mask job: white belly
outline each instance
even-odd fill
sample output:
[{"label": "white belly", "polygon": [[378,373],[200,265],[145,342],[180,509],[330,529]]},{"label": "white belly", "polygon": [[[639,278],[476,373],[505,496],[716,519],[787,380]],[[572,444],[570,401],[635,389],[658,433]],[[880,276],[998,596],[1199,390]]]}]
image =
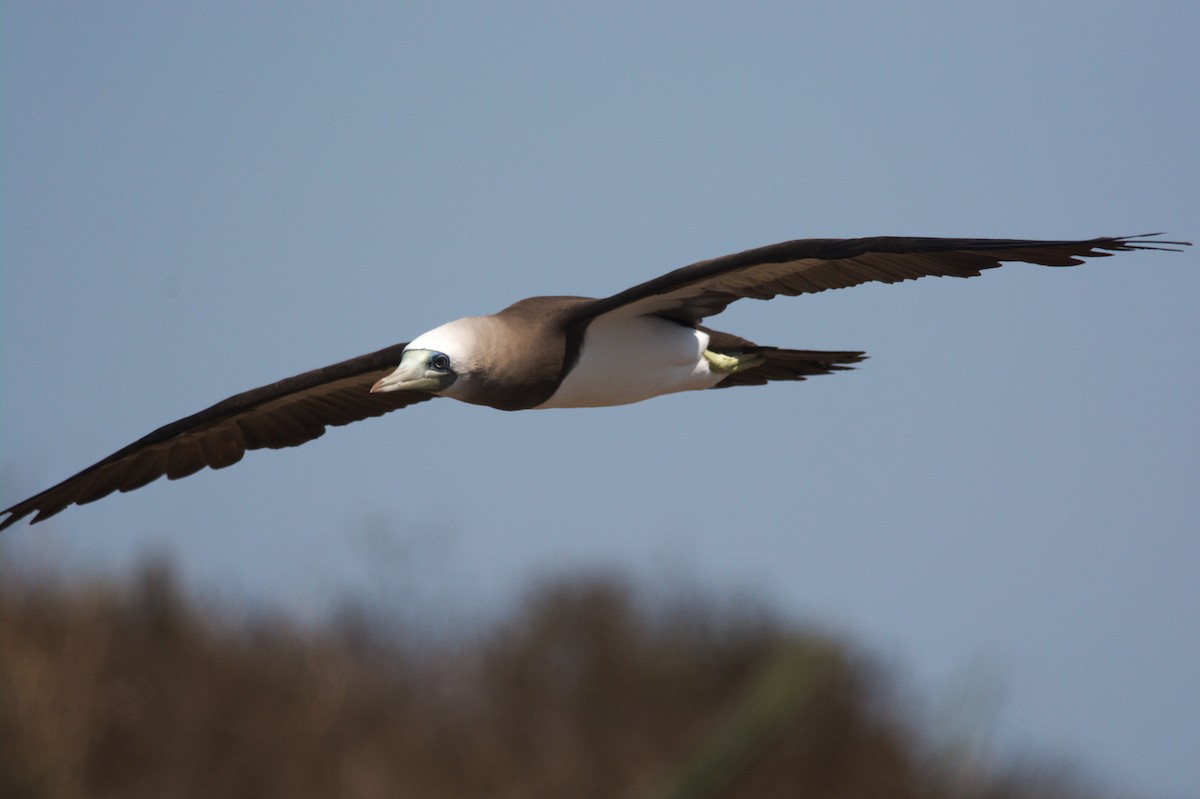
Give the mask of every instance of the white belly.
[{"label": "white belly", "polygon": [[612,406],[636,402],[667,393],[714,387],[725,375],[712,372],[703,354],[709,342],[709,334],[659,318],[639,317],[595,320],[587,329],[578,362],[552,397],[537,408]]}]

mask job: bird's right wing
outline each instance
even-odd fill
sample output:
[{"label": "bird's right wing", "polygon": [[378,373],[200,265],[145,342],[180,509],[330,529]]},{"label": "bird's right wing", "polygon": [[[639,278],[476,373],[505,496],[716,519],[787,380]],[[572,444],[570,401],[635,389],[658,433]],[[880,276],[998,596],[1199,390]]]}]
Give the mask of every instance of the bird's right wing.
[{"label": "bird's right wing", "polygon": [[404,343],[275,382],[231,397],[197,413],[164,426],[49,489],[0,512],[9,515],[0,522],[0,531],[33,512],[31,523],[39,522],[72,505],[95,501],[115,491],[132,491],[164,475],[171,479],[183,478],[205,467],[223,468],[239,461],[247,450],[296,446],[321,436],[327,426],[344,425],[434,398],[432,393],[409,391],[369,393],[374,382],[396,368],[405,345]]},{"label": "bird's right wing", "polygon": [[1052,266],[1068,266],[1082,263],[1084,259],[1124,251],[1168,249],[1190,245],[1185,242],[1161,241],[1148,236],[1094,238],[1086,240],[1028,240],[884,237],[849,239],[802,239],[765,246],[686,266],[603,299],[581,303],[571,310],[573,325],[585,326],[598,316],[658,315],[692,325],[725,309],[731,303],[742,298],[767,299],[781,295],[794,296],[874,282],[893,283],[928,276],[970,277],[1010,261]]}]

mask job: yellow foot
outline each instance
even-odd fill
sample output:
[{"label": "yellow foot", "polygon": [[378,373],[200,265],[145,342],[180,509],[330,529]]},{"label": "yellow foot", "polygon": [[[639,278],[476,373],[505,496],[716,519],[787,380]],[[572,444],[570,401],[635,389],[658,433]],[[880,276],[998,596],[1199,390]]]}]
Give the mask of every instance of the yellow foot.
[{"label": "yellow foot", "polygon": [[737,352],[726,354],[713,352],[705,349],[703,356],[709,363],[712,371],[724,374],[732,374],[756,367],[764,363],[765,359],[761,355]]}]

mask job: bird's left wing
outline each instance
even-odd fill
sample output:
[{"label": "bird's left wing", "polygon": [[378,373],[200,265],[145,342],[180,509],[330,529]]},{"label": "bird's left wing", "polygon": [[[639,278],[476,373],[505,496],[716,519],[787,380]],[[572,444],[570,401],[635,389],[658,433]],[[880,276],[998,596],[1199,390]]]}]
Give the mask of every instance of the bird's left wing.
[{"label": "bird's left wing", "polygon": [[1151,235],[1130,237],[1103,237],[1086,240],[1028,240],[885,237],[849,239],[801,239],[762,247],[686,266],[613,295],[574,307],[572,321],[582,325],[601,315],[656,315],[691,324],[722,311],[729,304],[741,298],[768,299],[780,295],[792,296],[873,282],[891,283],[928,276],[970,277],[1006,262],[1024,262],[1050,266],[1080,265],[1083,258],[1109,255],[1118,251],[1168,249],[1189,243],[1154,240]]},{"label": "bird's left wing", "polygon": [[95,501],[115,491],[131,491],[165,475],[170,479],[185,477],[205,467],[223,468],[239,461],[247,450],[296,446],[321,436],[327,426],[344,425],[434,398],[430,393],[409,391],[369,393],[374,382],[396,368],[406,344],[402,343],[371,353],[285,379],[231,397],[197,413],[164,426],[53,487],[0,512],[9,515],[0,522],[0,531],[33,512],[32,524],[45,519],[71,505]]}]

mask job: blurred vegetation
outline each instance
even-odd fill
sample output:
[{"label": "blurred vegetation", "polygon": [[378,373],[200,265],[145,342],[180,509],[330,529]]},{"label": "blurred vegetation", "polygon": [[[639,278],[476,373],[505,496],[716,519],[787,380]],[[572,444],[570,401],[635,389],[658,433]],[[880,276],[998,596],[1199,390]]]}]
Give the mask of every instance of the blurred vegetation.
[{"label": "blurred vegetation", "polygon": [[1066,778],[972,762],[968,770],[921,743],[927,739],[891,700],[885,675],[839,643],[787,627],[760,610],[724,607],[700,600],[646,600],[616,579],[581,579],[541,585],[511,614],[491,626],[438,640],[404,635],[368,613],[344,613],[325,625],[301,627],[267,615],[241,620],[186,599],[164,568],[148,567],[132,585],[75,585],[7,576],[0,590],[0,797],[542,797],[879,797],[920,799],[1094,796]]}]

